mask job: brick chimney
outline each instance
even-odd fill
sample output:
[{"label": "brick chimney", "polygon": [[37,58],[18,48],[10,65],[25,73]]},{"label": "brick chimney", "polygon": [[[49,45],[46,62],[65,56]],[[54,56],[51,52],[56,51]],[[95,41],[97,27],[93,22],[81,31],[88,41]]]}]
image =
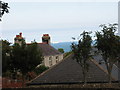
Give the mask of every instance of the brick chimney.
[{"label": "brick chimney", "polygon": [[50,45],[50,38],[49,34],[43,34],[42,39],[42,43],[45,43]]},{"label": "brick chimney", "polygon": [[15,36],[17,37],[14,38],[14,43],[18,43],[20,46],[22,43],[24,38],[22,37],[22,33],[18,33],[20,34]]},{"label": "brick chimney", "polygon": [[22,33],[19,33],[19,36],[22,37]]}]

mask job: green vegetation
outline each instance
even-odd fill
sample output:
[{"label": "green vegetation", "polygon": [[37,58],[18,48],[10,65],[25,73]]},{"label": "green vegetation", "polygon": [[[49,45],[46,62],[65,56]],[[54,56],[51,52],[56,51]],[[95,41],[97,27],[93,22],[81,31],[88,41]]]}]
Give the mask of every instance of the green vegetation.
[{"label": "green vegetation", "polygon": [[1,19],[4,13],[9,13],[8,7],[9,9],[8,5],[9,4],[1,1],[0,2],[0,22],[1,20]]},{"label": "green vegetation", "polygon": [[59,52],[64,53],[64,49],[63,48],[59,48],[58,50]]},{"label": "green vegetation", "polygon": [[[24,39],[21,39],[22,43],[20,45],[18,44],[11,45],[8,41],[5,40],[1,40],[0,42],[2,42],[2,68],[3,76],[10,76],[12,75],[14,79],[16,78],[17,74],[17,72],[20,72],[22,74],[23,80],[28,73],[34,71],[37,75],[48,69],[49,68],[44,66],[36,67],[36,66],[42,63],[43,58],[42,53],[39,49],[38,50],[37,44],[35,41],[28,45],[26,44]],[[102,28],[101,32],[96,31],[96,38],[97,36],[95,47],[98,48],[98,49],[104,60],[109,76],[109,83],[111,83],[111,72],[114,64],[118,61],[120,61],[120,36],[115,35],[115,33],[117,29],[116,24],[109,24],[108,26],[106,25],[100,25],[101,29]],[[57,49],[64,54],[64,58],[68,56],[73,53],[74,54],[74,58],[80,66],[81,66],[84,77],[84,83],[88,82],[86,80],[87,73],[89,70],[89,65],[88,63],[92,56],[91,57],[91,53],[92,45],[91,47],[92,39],[90,35],[92,33],[86,32],[85,31],[81,34],[80,35],[80,39],[79,37],[78,43],[72,43],[71,47],[72,51],[65,53],[63,52],[65,51],[61,48]],[[74,38],[73,38],[74,40],[76,39]],[[97,55],[97,52],[96,53]]]},{"label": "green vegetation", "polygon": [[11,59],[10,57],[11,51],[10,43],[8,41],[4,40],[5,41],[1,40],[0,42],[2,43],[2,71],[3,73],[8,72],[6,71],[10,69],[10,65]]},{"label": "green vegetation", "polygon": [[38,49],[37,48],[37,43],[35,42],[33,43],[29,44],[31,45],[26,45],[24,42],[21,46],[18,44],[14,44],[12,51],[12,56],[11,54],[12,62],[12,70],[16,70],[17,73],[18,69],[23,75],[24,76],[26,76],[27,73],[30,72],[35,69],[36,66],[41,63],[42,59],[42,55]]},{"label": "green vegetation", "polygon": [[101,53],[102,56],[105,62],[105,66],[106,65],[109,76],[109,83],[111,83],[111,72],[113,67],[113,63],[114,64],[118,61],[120,60],[120,37],[116,35],[115,34],[115,33],[117,29],[116,25],[118,24],[109,24],[108,26],[106,25],[101,25],[99,26],[103,28],[102,29],[101,32],[96,32],[97,42],[96,41],[96,46]]},{"label": "green vegetation", "polygon": [[89,32],[85,32],[85,31],[79,36],[83,36],[78,40],[78,44],[72,43],[71,48],[73,52],[74,56],[74,58],[80,66],[81,66],[84,77],[84,84],[86,84],[86,76],[89,69],[89,66],[88,61],[89,61],[91,57],[90,53],[91,49],[91,45],[92,41],[91,36],[90,37]]},{"label": "green vegetation", "polygon": [[[120,36],[117,36],[115,33],[117,29],[117,24],[112,24],[106,25],[104,24],[99,26],[102,28],[101,32],[98,32],[97,30],[96,35],[97,39],[96,40],[95,47],[98,48],[99,53],[101,54],[104,60],[108,73],[109,79],[109,83],[111,83],[111,74],[113,66],[116,62],[120,61]],[[92,39],[91,38],[89,34],[89,33],[84,31],[81,35],[82,36],[84,36],[78,40],[78,44],[72,43],[71,47],[72,51],[74,54],[74,59],[76,59],[76,60],[81,66],[83,70],[84,80],[84,82],[86,82],[85,77],[86,77],[86,73],[88,73],[85,71],[88,71],[89,64],[86,62],[90,59],[91,55],[91,51],[90,53],[92,47],[91,46]],[[74,40],[76,39],[74,38],[73,38]]]},{"label": "green vegetation", "polygon": [[42,52],[38,49],[37,44],[38,43],[34,42],[28,45],[25,42],[23,38],[22,44],[19,44],[21,45],[15,43],[14,45],[10,46],[10,43],[8,41],[4,40],[0,41],[2,42],[2,56],[3,54],[2,61],[3,66],[2,68],[3,74],[4,76],[8,76],[8,71],[10,75],[11,73],[10,77],[12,74],[12,78],[15,79],[17,75],[18,71],[19,72],[22,74],[23,80],[25,77],[28,73],[28,72],[32,72],[36,67],[37,65],[41,64],[41,63],[43,59]]},{"label": "green vegetation", "polygon": [[[97,36],[95,47],[98,48],[99,53],[101,54],[104,60],[108,73],[109,79],[109,83],[111,83],[111,74],[113,66],[113,64],[114,64],[120,60],[120,37],[116,35],[115,34],[115,33],[117,29],[117,24],[109,24],[108,26],[104,24],[105,25],[100,25],[101,29],[102,28],[101,32],[96,31],[96,38]],[[74,54],[74,59],[76,59],[76,60],[81,66],[83,68],[84,82],[86,82],[85,80],[86,74],[88,70],[88,66],[89,66],[87,62],[90,59],[91,55],[91,51],[90,53],[91,48],[91,44],[92,40],[91,37],[90,37],[88,32],[84,32],[80,35],[84,36],[78,40],[78,44],[72,43],[71,48],[72,46],[72,50]],[[73,38],[74,40],[76,39],[74,38]]]},{"label": "green vegetation", "polygon": [[50,68],[43,65],[42,65],[38,67],[33,71],[38,75],[47,70],[48,69]]}]

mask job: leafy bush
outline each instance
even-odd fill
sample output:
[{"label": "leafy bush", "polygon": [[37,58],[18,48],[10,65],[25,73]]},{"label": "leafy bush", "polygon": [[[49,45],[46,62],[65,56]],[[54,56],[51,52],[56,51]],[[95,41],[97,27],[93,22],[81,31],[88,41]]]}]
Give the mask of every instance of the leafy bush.
[{"label": "leafy bush", "polygon": [[43,65],[42,65],[38,67],[33,71],[37,74],[37,75],[47,70],[48,69],[50,68]]},{"label": "leafy bush", "polygon": [[59,52],[64,53],[64,49],[63,48],[59,48],[58,50]]}]

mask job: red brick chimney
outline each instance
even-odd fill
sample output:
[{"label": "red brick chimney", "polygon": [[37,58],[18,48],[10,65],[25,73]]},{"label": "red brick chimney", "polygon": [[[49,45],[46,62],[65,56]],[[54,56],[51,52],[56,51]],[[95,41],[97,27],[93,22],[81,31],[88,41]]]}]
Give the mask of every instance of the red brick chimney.
[{"label": "red brick chimney", "polygon": [[43,34],[42,39],[42,43],[45,43],[50,45],[50,38],[49,34]]}]

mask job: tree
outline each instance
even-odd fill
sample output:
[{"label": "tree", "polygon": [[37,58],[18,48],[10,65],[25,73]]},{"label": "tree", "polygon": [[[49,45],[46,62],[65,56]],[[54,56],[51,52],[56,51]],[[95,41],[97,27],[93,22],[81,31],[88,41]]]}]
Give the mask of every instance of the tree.
[{"label": "tree", "polygon": [[62,53],[64,53],[64,49],[62,48],[58,48],[58,51]]},{"label": "tree", "polygon": [[1,1],[0,2],[0,22],[1,20],[1,19],[4,13],[9,13],[8,7],[9,9],[8,5],[9,4]]},{"label": "tree", "polygon": [[38,65],[42,62],[43,58],[42,57],[42,52],[41,54],[40,50],[38,50],[37,44],[38,43],[34,42],[28,45],[25,43],[24,44],[24,39],[23,42],[21,45],[20,45],[16,43],[17,44],[14,44],[12,52],[12,61],[13,59],[12,64],[13,68],[11,68],[17,72],[18,70],[22,73],[23,79],[24,82],[24,79],[28,72],[30,72],[35,69],[37,65]]},{"label": "tree", "polygon": [[4,73],[10,69],[10,63],[11,59],[10,56],[11,50],[10,43],[6,40],[1,40],[0,42],[2,42],[2,72]]},{"label": "tree", "polygon": [[106,65],[109,77],[109,83],[111,83],[111,73],[113,66],[113,64],[119,60],[120,60],[120,37],[116,35],[115,34],[115,33],[117,29],[116,25],[118,24],[109,24],[108,26],[104,24],[105,25],[100,25],[100,27],[102,27],[102,28],[101,32],[96,32],[97,40],[96,38],[97,43],[96,41],[96,46],[101,53],[102,56],[105,62],[105,66]]},{"label": "tree", "polygon": [[28,64],[31,66],[27,68],[29,69],[27,70],[31,71],[35,69],[37,65],[42,63],[43,59],[42,52],[41,52],[39,48],[38,50],[38,44],[35,42],[34,42],[29,45],[27,45],[27,55],[28,53],[27,58],[29,60]]},{"label": "tree", "polygon": [[84,84],[86,84],[86,76],[89,69],[89,64],[88,63],[91,56],[90,53],[91,49],[91,45],[92,41],[91,36],[89,34],[91,33],[87,32],[84,31],[80,36],[83,36],[79,39],[81,40],[78,40],[78,44],[72,43],[71,47],[74,54],[74,58],[80,66],[81,66],[84,78]]}]

